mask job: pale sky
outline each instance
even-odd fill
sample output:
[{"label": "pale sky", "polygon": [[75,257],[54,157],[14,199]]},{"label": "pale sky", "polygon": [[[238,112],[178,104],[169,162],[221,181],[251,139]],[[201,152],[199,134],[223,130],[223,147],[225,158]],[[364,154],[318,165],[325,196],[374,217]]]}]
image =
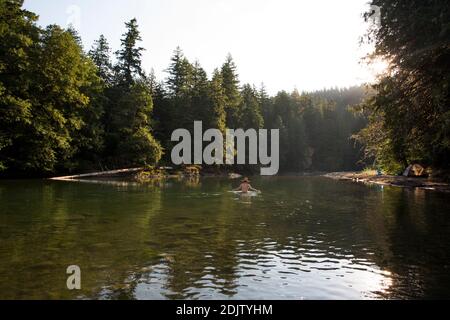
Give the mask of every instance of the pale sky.
[{"label": "pale sky", "polygon": [[373,81],[375,71],[361,63],[361,59],[371,48],[360,47],[359,40],[367,29],[361,15],[367,7],[367,0],[160,0],[25,0],[25,7],[40,16],[39,24],[43,26],[54,23],[65,26],[71,23],[79,30],[86,50],[101,33],[106,36],[114,51],[118,49],[121,37],[125,30],[124,22],[137,17],[143,41],[141,45],[147,49],[143,57],[143,65],[147,72],[153,68],[159,80],[166,78],[165,70],[168,66],[174,49],[179,45],[191,62],[198,60],[209,74],[223,63],[227,54],[231,53],[238,67],[241,82],[258,85],[263,81],[269,92],[273,94],[280,90],[290,91],[296,88],[300,91],[307,91],[338,86],[343,87]]}]

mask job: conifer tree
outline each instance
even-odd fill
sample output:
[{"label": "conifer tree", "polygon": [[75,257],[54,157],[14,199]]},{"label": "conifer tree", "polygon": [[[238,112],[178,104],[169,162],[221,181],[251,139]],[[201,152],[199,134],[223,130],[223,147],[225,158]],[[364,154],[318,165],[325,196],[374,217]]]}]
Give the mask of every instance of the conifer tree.
[{"label": "conifer tree", "polygon": [[113,68],[111,60],[111,50],[106,38],[102,35],[95,41],[92,48],[89,52],[89,56],[98,68],[98,74],[109,87],[112,84],[113,78]]},{"label": "conifer tree", "polygon": [[151,89],[148,85],[144,72],[141,67],[141,57],[143,49],[137,45],[141,38],[135,18],[125,24],[127,31],[123,36],[121,49],[117,53],[118,62],[115,67],[116,75],[116,84],[109,92],[109,98],[111,105],[108,110],[110,123],[107,134],[107,151],[110,156],[110,162],[115,166],[144,165],[152,165],[157,163],[162,155],[162,147],[152,134],[151,121],[153,106],[153,102],[151,94]]},{"label": "conifer tree", "polygon": [[226,129],[226,108],[225,104],[226,98],[224,93],[223,84],[223,79],[218,69],[215,69],[213,73],[212,79],[210,82],[210,95],[212,111],[214,111],[210,113],[212,116],[211,123],[210,127],[218,129],[224,133]]},{"label": "conifer tree", "polygon": [[266,90],[264,83],[262,83],[258,92],[258,101],[263,119],[265,120],[264,122],[265,128],[271,128],[274,119],[272,119],[271,113],[273,108],[271,99],[270,98]]},{"label": "conifer tree", "polygon": [[222,67],[221,72],[223,86],[225,98],[225,102],[227,115],[227,126],[231,128],[235,128],[239,125],[240,121],[240,115],[239,108],[241,101],[241,97],[239,87],[239,82],[236,65],[233,60],[233,59],[230,53],[227,57],[225,62]]},{"label": "conifer tree", "polygon": [[142,67],[142,53],[145,49],[137,45],[142,39],[138,28],[137,19],[133,19],[125,24],[127,31],[121,40],[121,49],[116,52],[118,63],[116,66],[116,76],[118,83],[130,87],[135,81],[136,77],[142,77],[144,74]]},{"label": "conifer tree", "polygon": [[247,129],[256,129],[263,128],[264,124],[264,120],[261,113],[260,106],[258,100],[258,96],[256,91],[251,85],[247,84],[243,86],[241,94],[242,98],[240,107],[239,108],[241,114],[239,115],[240,119],[240,127]]},{"label": "conifer tree", "polygon": [[180,47],[177,47],[171,59],[171,63],[169,67],[166,71],[168,73],[168,77],[166,81],[166,84],[169,91],[169,94],[175,97],[180,97],[188,95],[190,89],[192,85],[193,67],[188,60],[184,55]]}]

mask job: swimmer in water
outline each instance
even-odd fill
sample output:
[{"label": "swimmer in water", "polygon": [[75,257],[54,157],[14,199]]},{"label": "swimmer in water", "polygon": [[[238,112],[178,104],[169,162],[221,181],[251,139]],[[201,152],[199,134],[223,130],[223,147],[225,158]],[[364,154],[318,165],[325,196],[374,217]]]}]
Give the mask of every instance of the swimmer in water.
[{"label": "swimmer in water", "polygon": [[257,192],[259,193],[260,191],[256,189],[253,188],[250,184],[250,182],[248,178],[244,178],[241,182],[240,186],[236,189],[233,191],[240,191],[244,194],[246,194],[250,191]]}]

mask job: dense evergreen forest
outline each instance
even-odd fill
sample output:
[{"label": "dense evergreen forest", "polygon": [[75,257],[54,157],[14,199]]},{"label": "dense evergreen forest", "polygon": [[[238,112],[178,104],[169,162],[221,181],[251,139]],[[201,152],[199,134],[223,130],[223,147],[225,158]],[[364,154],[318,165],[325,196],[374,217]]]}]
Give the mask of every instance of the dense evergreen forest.
[{"label": "dense evergreen forest", "polygon": [[[199,63],[188,60],[179,47],[175,50],[167,68],[167,78],[160,81],[141,67],[142,52],[138,22],[134,19],[126,23],[120,49],[113,53],[105,37],[101,35],[90,50],[84,50],[81,39],[75,30],[52,25],[43,29],[37,25],[37,15],[22,8],[23,0],[0,0],[0,176],[42,176],[63,173],[121,168],[144,165],[170,164],[171,134],[176,128],[192,128],[194,120],[203,121],[204,128],[257,128],[280,129],[280,150],[281,172],[354,170],[374,164],[390,172],[398,172],[413,160],[442,169],[448,168],[450,141],[450,115],[448,99],[449,77],[449,34],[448,5],[439,1],[410,1],[408,7],[401,1],[372,1],[384,8],[383,25],[368,32],[368,39],[376,44],[376,55],[392,61],[390,72],[367,95],[364,87],[306,92],[282,92],[270,97],[263,86],[240,83],[237,67],[231,55],[209,76]],[[407,24],[412,17],[417,18],[417,24]]]}]

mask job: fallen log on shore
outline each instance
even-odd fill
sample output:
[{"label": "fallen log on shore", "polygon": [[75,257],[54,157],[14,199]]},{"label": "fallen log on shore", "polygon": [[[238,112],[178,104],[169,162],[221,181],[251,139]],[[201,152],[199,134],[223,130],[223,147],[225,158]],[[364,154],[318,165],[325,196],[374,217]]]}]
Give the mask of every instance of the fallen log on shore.
[{"label": "fallen log on shore", "polygon": [[108,176],[112,176],[116,175],[136,173],[144,170],[144,168],[140,167],[142,168],[119,169],[119,170],[106,171],[90,173],[77,175],[58,177],[54,177],[49,179],[50,180],[64,181],[71,180],[87,178],[96,177]]}]

